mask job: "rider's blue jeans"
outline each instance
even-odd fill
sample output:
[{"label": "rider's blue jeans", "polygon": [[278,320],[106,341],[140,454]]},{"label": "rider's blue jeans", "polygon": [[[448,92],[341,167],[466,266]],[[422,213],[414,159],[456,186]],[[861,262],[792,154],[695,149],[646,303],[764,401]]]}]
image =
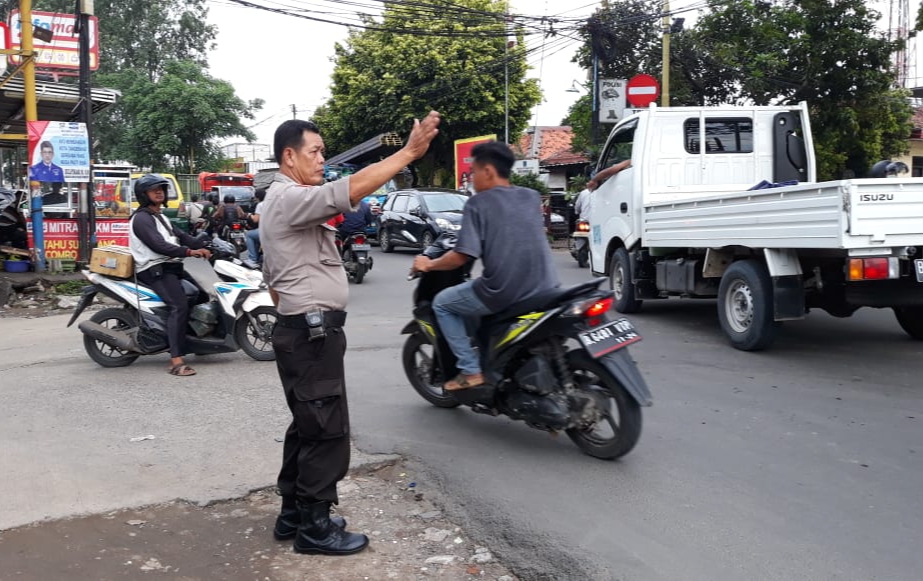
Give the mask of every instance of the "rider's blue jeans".
[{"label": "rider's blue jeans", "polygon": [[482,372],[478,355],[472,344],[468,329],[469,324],[471,329],[476,329],[479,318],[493,313],[476,295],[472,288],[473,280],[445,289],[437,294],[433,302],[433,306],[441,331],[458,360],[457,368],[465,375],[477,374]]},{"label": "rider's blue jeans", "polygon": [[260,262],[259,251],[260,240],[259,235],[259,229],[247,230],[245,237],[246,244],[248,251],[249,259],[253,262],[258,263]]}]

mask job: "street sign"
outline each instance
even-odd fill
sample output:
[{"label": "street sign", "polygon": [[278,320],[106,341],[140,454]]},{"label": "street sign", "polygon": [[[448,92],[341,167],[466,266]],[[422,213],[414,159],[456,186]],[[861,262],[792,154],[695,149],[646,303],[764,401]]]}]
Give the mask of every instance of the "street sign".
[{"label": "street sign", "polygon": [[627,81],[623,79],[599,79],[599,123],[616,123],[624,117],[624,112],[626,105],[626,87]]},{"label": "street sign", "polygon": [[626,89],[628,102],[635,107],[646,107],[657,100],[660,94],[660,87],[658,81],[652,76],[645,74],[640,74],[633,77],[628,81]]}]

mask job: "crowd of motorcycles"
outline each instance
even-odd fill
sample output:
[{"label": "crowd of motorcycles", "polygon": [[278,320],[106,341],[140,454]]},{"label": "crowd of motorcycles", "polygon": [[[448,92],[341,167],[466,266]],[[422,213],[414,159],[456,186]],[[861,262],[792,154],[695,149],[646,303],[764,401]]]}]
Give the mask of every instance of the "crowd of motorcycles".
[{"label": "crowd of motorcycles", "polygon": [[[641,407],[651,405],[651,394],[627,348],[642,338],[628,320],[612,313],[613,291],[599,289],[605,278],[599,278],[568,288],[560,287],[531,298],[506,311],[483,318],[470,337],[480,352],[487,385],[449,393],[441,385],[457,373],[456,360],[442,334],[432,308],[432,300],[440,290],[464,281],[470,276],[470,265],[451,271],[419,273],[408,278],[418,280],[413,296],[412,320],[399,332],[407,336],[402,353],[402,365],[413,389],[430,404],[444,409],[465,405],[477,413],[513,418],[541,431],[565,432],[582,451],[597,458],[614,459],[627,454],[639,440],[642,422]],[[205,355],[242,350],[256,361],[274,360],[271,338],[277,315],[261,272],[239,257],[242,249],[232,242],[233,228],[210,239],[210,268],[188,268],[189,279],[183,281],[191,308],[186,340],[190,354]],[[99,294],[114,300],[119,306],[104,308],[78,324],[89,357],[103,367],[128,366],[139,357],[168,351],[166,328],[168,309],[155,292],[135,281],[86,271],[82,272],[89,282],[67,326],[71,326]],[[340,242],[344,265],[350,279],[359,284],[372,264],[369,244],[364,234],[355,234]],[[588,227],[577,227],[570,250],[582,268],[588,259]],[[455,233],[444,233],[422,252],[435,259],[455,246]]]}]

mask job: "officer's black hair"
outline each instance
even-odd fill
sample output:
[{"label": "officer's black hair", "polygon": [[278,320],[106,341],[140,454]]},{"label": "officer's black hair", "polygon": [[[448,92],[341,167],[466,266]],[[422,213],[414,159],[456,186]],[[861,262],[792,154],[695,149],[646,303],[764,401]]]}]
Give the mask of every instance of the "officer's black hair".
[{"label": "officer's black hair", "polygon": [[512,151],[508,145],[495,141],[477,144],[471,151],[473,162],[482,165],[489,165],[493,166],[499,177],[503,179],[509,179],[512,168],[515,162],[515,157]]},{"label": "officer's black hair", "polygon": [[280,125],[276,130],[274,136],[274,155],[276,162],[281,165],[282,161],[282,153],[287,148],[298,149],[304,144],[304,132],[307,131],[320,135],[319,127],[313,121],[295,120],[287,120]]}]

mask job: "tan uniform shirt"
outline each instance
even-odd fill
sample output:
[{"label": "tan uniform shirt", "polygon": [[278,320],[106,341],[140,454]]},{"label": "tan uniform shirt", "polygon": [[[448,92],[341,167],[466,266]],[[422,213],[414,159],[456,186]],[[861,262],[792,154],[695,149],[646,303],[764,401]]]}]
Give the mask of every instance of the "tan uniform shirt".
[{"label": "tan uniform shirt", "polygon": [[264,253],[263,270],[265,282],[279,294],[278,313],[285,315],[298,315],[314,309],[333,310],[345,310],[348,299],[348,281],[335,242],[336,231],[325,222],[340,213],[356,210],[349,203],[349,177],[320,186],[303,186],[281,173],[277,173],[267,192],[260,214],[260,242]]}]

